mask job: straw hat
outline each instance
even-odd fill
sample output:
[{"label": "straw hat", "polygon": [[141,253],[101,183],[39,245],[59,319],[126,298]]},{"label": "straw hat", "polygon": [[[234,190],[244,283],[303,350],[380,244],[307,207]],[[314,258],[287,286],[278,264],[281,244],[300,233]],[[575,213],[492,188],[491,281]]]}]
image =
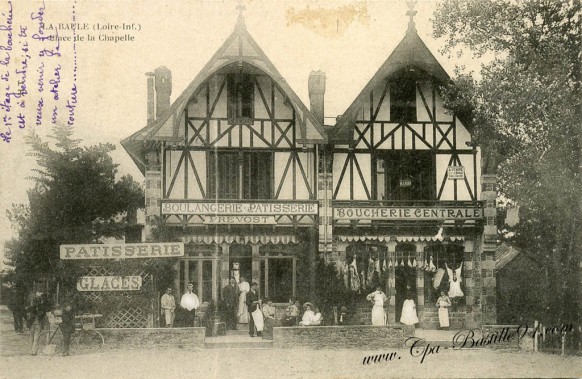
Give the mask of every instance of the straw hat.
[{"label": "straw hat", "polygon": [[310,306],[313,311],[315,309],[314,305],[310,302],[307,302],[303,304],[303,308],[304,310],[308,307],[306,306]]}]

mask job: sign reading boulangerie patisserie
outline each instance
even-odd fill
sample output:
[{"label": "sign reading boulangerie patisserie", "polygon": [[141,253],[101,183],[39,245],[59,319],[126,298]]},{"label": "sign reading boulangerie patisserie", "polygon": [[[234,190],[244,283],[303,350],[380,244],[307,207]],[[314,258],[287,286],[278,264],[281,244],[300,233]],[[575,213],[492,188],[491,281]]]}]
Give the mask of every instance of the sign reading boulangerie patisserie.
[{"label": "sign reading boulangerie patisserie", "polygon": [[226,203],[210,202],[163,202],[161,212],[165,215],[264,215],[268,216],[277,214],[294,215],[318,214],[318,202],[278,202],[274,203],[264,202],[230,202]]},{"label": "sign reading boulangerie patisserie", "polygon": [[123,243],[113,244],[87,244],[65,245],[60,245],[60,259],[112,259],[135,258],[152,258],[175,257],[184,256],[184,243],[137,243],[127,244]]}]

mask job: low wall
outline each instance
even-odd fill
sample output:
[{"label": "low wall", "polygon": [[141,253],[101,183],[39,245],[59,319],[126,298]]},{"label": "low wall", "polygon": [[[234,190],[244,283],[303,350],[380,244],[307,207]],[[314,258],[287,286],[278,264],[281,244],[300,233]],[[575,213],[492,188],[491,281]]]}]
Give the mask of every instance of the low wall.
[{"label": "low wall", "polygon": [[192,327],[190,328],[101,328],[97,330],[103,335],[105,342],[105,348],[109,348],[116,349],[120,348],[139,349],[149,349],[180,348],[188,350],[202,348],[204,347],[205,331],[205,327]]},{"label": "low wall", "polygon": [[273,343],[275,348],[284,348],[305,347],[319,349],[367,348],[371,349],[380,348],[402,348],[405,340],[409,336],[414,334],[414,327],[407,327],[403,325],[371,326],[372,325],[356,325],[352,326],[319,326],[297,327],[277,327],[273,328]]}]

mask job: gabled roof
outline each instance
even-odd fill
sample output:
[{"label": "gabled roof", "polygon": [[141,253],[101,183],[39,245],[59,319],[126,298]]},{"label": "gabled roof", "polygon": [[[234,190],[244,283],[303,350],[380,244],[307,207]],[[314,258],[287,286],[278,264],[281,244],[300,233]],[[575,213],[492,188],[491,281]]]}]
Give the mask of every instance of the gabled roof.
[{"label": "gabled roof", "polygon": [[450,81],[450,77],[436,59],[418,35],[414,27],[409,27],[405,36],[402,40],[368,83],[340,118],[330,133],[330,139],[336,143],[348,143],[352,142],[352,128],[358,111],[373,89],[384,80],[392,76],[399,71],[403,69],[412,67],[420,69],[430,74],[440,82],[444,84]]},{"label": "gabled roof", "polygon": [[144,143],[150,141],[180,141],[178,130],[183,119],[183,112],[190,99],[194,94],[198,87],[214,73],[226,66],[234,63],[245,62],[259,69],[274,80],[288,97],[298,119],[301,136],[297,143],[322,143],[327,141],[327,135],[324,128],[307,108],[288,84],[247,30],[243,19],[240,16],[233,32],[188,86],[163,115],[137,132],[121,141],[122,145],[130,155],[141,171],[145,172],[145,160]]}]

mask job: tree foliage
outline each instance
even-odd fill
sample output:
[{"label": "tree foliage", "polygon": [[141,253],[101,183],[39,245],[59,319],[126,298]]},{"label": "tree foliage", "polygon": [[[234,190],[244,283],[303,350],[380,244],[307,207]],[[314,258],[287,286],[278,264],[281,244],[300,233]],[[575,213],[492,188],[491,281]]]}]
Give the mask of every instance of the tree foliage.
[{"label": "tree foliage", "polygon": [[18,234],[17,238],[13,239],[6,244],[8,264],[15,269],[11,277],[13,282],[29,285],[40,278],[47,277],[53,278],[63,286],[73,289],[79,273],[79,266],[59,260],[59,248],[60,244],[95,243],[106,237],[122,238],[128,225],[127,210],[143,207],[144,195],[141,186],[128,175],[116,181],[117,166],[109,155],[115,148],[112,144],[102,144],[81,148],[80,141],[72,138],[72,130],[66,127],[54,127],[52,136],[53,144],[33,133],[26,137],[37,166],[33,171],[37,174],[29,179],[35,181],[35,186],[27,192],[29,204],[14,204],[8,212],[8,217]]},{"label": "tree foliage", "polygon": [[468,49],[477,57],[494,57],[483,65],[478,79],[471,74],[457,74],[456,83],[444,89],[447,105],[453,109],[470,116],[476,142],[481,145],[488,159],[495,158],[498,169],[498,187],[500,196],[511,199],[521,207],[521,222],[504,237],[511,236],[510,241],[544,268],[543,272],[549,285],[544,294],[546,307],[543,311],[545,322],[579,322],[580,314],[581,283],[579,265],[582,254],[582,195],[581,116],[582,2],[575,1],[534,0],[530,1],[476,0],[444,0],[439,4],[433,20],[434,36],[446,38],[445,51],[450,53],[457,48]]}]

